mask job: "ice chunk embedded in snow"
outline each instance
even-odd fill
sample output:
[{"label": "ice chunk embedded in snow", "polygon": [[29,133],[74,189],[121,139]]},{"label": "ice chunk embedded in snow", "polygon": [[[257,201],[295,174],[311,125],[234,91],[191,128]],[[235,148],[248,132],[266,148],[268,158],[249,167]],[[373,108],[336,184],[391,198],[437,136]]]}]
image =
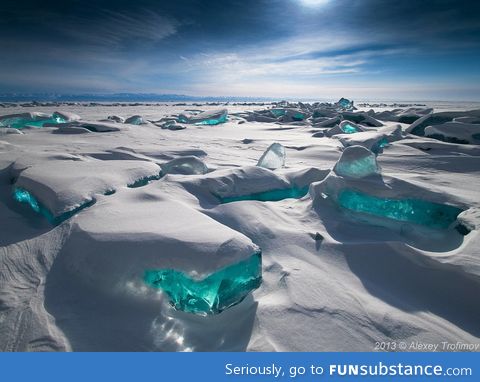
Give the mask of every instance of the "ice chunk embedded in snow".
[{"label": "ice chunk embedded in snow", "polygon": [[42,127],[47,124],[53,124],[53,125],[66,122],[60,115],[51,115],[43,113],[35,112],[25,113],[6,115],[0,117],[0,126],[13,128],[20,129],[27,127]]},{"label": "ice chunk embedded in snow", "polygon": [[228,111],[227,109],[217,109],[215,110],[211,110],[191,115],[193,114],[184,113],[180,114],[178,118],[178,122],[199,125],[216,125],[221,123],[225,123],[227,121]]},{"label": "ice chunk embedded in snow", "polygon": [[382,152],[384,147],[388,146],[389,142],[384,134],[378,132],[372,131],[364,132],[340,135],[337,135],[344,147],[355,146],[362,146],[368,149],[374,153],[378,154]]},{"label": "ice chunk embedded in snow", "polygon": [[447,142],[463,144],[480,144],[480,124],[470,124],[458,122],[449,122],[439,125],[429,126],[425,128],[425,136]]},{"label": "ice chunk embedded in snow", "polygon": [[178,310],[202,315],[209,314],[216,314],[240,302],[253,290],[260,286],[262,277],[262,268],[261,253],[257,252],[247,259],[219,270],[200,280],[196,280],[181,272],[172,269],[154,270],[145,271],[144,281],[150,286],[161,289],[167,294],[171,304]]},{"label": "ice chunk embedded in snow", "polygon": [[377,163],[375,154],[363,146],[348,146],[343,152],[340,158],[335,165],[334,170],[335,173],[340,176],[350,178],[360,178],[380,173],[380,169]]},{"label": "ice chunk embedded in snow", "polygon": [[354,133],[361,131],[355,124],[349,121],[342,121],[339,126],[342,131],[347,134],[351,134]]},{"label": "ice chunk embedded in snow", "polygon": [[89,130],[93,132],[108,132],[119,131],[123,128],[124,129],[127,127],[120,127],[117,123],[111,122],[105,122],[78,121],[74,121],[58,125],[60,131],[65,128],[68,130],[73,127],[83,128]]},{"label": "ice chunk embedded in snow", "polygon": [[[76,209],[95,199],[95,196],[128,184],[132,184],[140,179],[159,176],[160,170],[159,166],[152,162],[132,160],[110,161],[87,161],[54,160],[32,165],[20,172],[14,186],[27,191],[43,206],[49,211],[54,218]],[[28,201],[25,196],[23,201]],[[34,206],[29,203],[34,210]]]},{"label": "ice chunk embedded in snow", "polygon": [[[223,280],[223,285],[216,285],[226,293],[219,308],[225,308],[230,305],[228,297],[237,302],[243,297],[236,287],[230,290],[228,284],[234,285],[234,280],[238,278],[258,276],[260,270],[259,259],[251,259],[252,255],[259,254],[260,250],[249,238],[194,209],[174,200],[175,195],[168,195],[160,188],[150,188],[127,192],[121,189],[113,196],[78,215],[64,249],[68,255],[65,259],[67,269],[97,288],[112,293],[121,292],[129,282],[143,283],[146,271],[160,271],[169,270],[180,272],[193,281],[208,280],[202,284],[188,284],[188,278],[182,286],[177,285],[180,289],[197,288],[192,297],[202,297],[200,289],[211,286],[210,282]],[[168,294],[168,288],[176,288],[176,285],[158,284]],[[252,260],[252,272],[245,270],[248,265],[247,259]],[[173,281],[180,281],[179,275],[172,272]],[[239,264],[243,266],[232,269],[228,267]],[[218,274],[222,270],[227,272]],[[209,291],[215,293],[214,288]],[[243,291],[248,293],[251,289]]]},{"label": "ice chunk embedded in snow", "polygon": [[453,206],[440,204],[418,199],[390,199],[377,197],[353,190],[349,189],[343,189],[338,196],[338,203],[343,207],[354,211],[388,218],[400,221],[410,222],[430,227],[443,229],[447,228],[455,221],[462,210]]},{"label": "ice chunk embedded in snow", "polygon": [[55,225],[59,224],[68,219],[85,208],[89,207],[95,203],[95,199],[93,199],[86,201],[82,204],[75,207],[69,210],[57,215],[53,215],[51,211],[38,201],[36,197],[30,192],[24,189],[16,186],[13,190],[13,197],[17,202],[22,203],[29,205],[31,209],[35,212],[44,216],[51,224]]},{"label": "ice chunk embedded in snow", "polygon": [[144,124],[146,123],[142,116],[138,115],[134,115],[126,119],[124,123],[128,124],[139,125]]},{"label": "ice chunk embedded in snow", "polygon": [[122,117],[117,115],[111,115],[107,117],[108,120],[112,120],[112,121],[120,123],[124,123],[125,121],[126,120]]},{"label": "ice chunk embedded in snow", "polygon": [[283,167],[285,164],[286,152],[284,146],[278,143],[273,143],[264,153],[258,161],[257,166],[262,167],[273,170]]},{"label": "ice chunk embedded in snow", "polygon": [[354,104],[354,102],[342,97],[336,104],[337,105],[341,108],[344,109],[352,109]]},{"label": "ice chunk embedded in snow", "polygon": [[204,162],[198,158],[194,156],[186,156],[184,157],[176,158],[166,163],[160,165],[164,174],[181,174],[186,175],[201,174],[205,174],[208,172],[208,168]]},{"label": "ice chunk embedded in snow", "polygon": [[57,123],[69,122],[73,121],[77,121],[81,119],[82,118],[78,115],[74,113],[69,112],[55,111],[52,116],[52,117],[58,121],[60,121]]}]

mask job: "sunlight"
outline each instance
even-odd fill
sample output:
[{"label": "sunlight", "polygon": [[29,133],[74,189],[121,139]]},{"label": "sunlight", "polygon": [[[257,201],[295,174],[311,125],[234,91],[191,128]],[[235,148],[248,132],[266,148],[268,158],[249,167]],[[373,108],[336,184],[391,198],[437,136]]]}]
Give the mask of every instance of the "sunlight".
[{"label": "sunlight", "polygon": [[317,7],[322,6],[328,3],[330,1],[328,0],[299,0],[302,5],[308,7]]}]

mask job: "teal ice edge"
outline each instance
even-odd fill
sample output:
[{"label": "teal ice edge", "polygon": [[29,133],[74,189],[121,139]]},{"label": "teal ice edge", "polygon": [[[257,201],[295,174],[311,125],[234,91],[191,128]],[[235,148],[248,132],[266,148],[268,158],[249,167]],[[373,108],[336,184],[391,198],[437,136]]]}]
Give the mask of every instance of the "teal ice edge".
[{"label": "teal ice edge", "polygon": [[377,197],[352,189],[344,189],[339,193],[337,201],[340,206],[349,210],[382,217],[394,220],[413,223],[439,229],[447,229],[452,223],[456,221],[458,216],[464,210],[450,205],[436,203],[418,199],[390,199]]},{"label": "teal ice edge", "polygon": [[43,216],[47,219],[50,224],[54,225],[58,225],[76,214],[82,210],[86,208],[91,206],[96,203],[96,199],[94,198],[71,210],[57,216],[56,216],[47,208],[41,203],[38,200],[32,193],[23,188],[19,187],[14,187],[12,193],[13,197],[16,201],[20,203],[24,203],[28,204],[33,211]]},{"label": "teal ice edge", "polygon": [[262,258],[260,249],[246,259],[234,264],[225,267],[208,275],[202,279],[196,280],[182,272],[172,269],[158,269],[146,270],[144,274],[144,282],[151,287],[162,290],[167,296],[171,304],[175,309],[200,315],[218,314],[232,306],[238,304],[249,294],[260,286],[262,279]]},{"label": "teal ice edge", "polygon": [[134,182],[127,185],[128,188],[137,188],[142,187],[155,180],[160,180],[164,175],[162,171],[160,170],[159,174],[143,177],[134,181]]},{"label": "teal ice edge", "polygon": [[271,201],[279,201],[292,198],[296,199],[300,199],[308,194],[309,186],[300,188],[294,187],[290,188],[270,190],[251,194],[236,196],[220,197],[222,196],[215,195],[222,205],[223,204],[241,201],[264,201],[262,202]]}]

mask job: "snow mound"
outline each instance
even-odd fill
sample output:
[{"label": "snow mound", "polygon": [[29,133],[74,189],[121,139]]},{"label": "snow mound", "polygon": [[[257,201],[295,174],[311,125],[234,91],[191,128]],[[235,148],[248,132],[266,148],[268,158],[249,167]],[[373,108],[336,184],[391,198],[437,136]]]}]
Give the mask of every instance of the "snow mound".
[{"label": "snow mound", "polygon": [[451,196],[434,192],[428,189],[391,177],[381,176],[373,154],[361,146],[347,148],[333,170],[323,181],[311,185],[311,191],[315,209],[319,210],[324,203],[333,202],[335,206],[340,207],[349,217],[373,225],[379,225],[405,232],[407,225],[427,227],[425,229],[446,230],[458,235],[454,229],[458,227],[460,223],[457,218],[461,212],[469,208],[459,201],[453,201]]},{"label": "snow mound", "polygon": [[6,127],[2,127],[1,129],[0,127],[0,135],[15,134],[23,134],[20,130],[13,128]]},{"label": "snow mound", "polygon": [[38,213],[42,206],[48,210],[54,218],[58,218],[67,213],[92,202],[98,194],[103,194],[149,176],[158,176],[160,169],[156,164],[144,161],[48,161],[31,166],[21,171],[14,185],[15,189],[25,190],[31,195],[19,193],[18,197],[29,203],[33,210],[37,201]]},{"label": "snow mound", "polygon": [[425,136],[447,142],[465,144],[480,144],[480,124],[470,124],[458,122],[449,122],[439,125],[429,126],[425,128]]},{"label": "snow mound", "polygon": [[425,134],[425,128],[429,126],[444,124],[445,123],[461,117],[473,117],[477,119],[480,118],[480,110],[472,110],[470,111],[446,112],[440,112],[428,114],[417,120],[413,123],[406,129],[406,133],[413,134],[413,135],[422,136]]},{"label": "snow mound", "polygon": [[131,190],[125,189],[97,203],[95,207],[84,211],[75,221],[69,238],[64,247],[64,258],[67,269],[84,282],[110,293],[127,293],[129,284],[141,285],[146,271],[153,270],[173,270],[181,272],[193,279],[200,280],[223,268],[240,262],[259,252],[259,248],[247,237],[219,223],[207,216],[183,204],[164,196],[161,189]]},{"label": "snow mound", "polygon": [[80,120],[82,121],[76,121],[58,124],[58,128],[57,133],[62,133],[62,129],[67,129],[66,131],[70,133],[73,131],[72,128],[80,128],[88,130],[92,132],[113,132],[120,131],[128,127],[121,127],[116,123],[112,122],[108,122],[88,121]]},{"label": "snow mound", "polygon": [[389,121],[410,124],[414,123],[415,121],[424,116],[433,112],[433,109],[429,108],[422,108],[412,107],[414,108],[402,109],[396,109],[389,111],[385,111],[374,113],[374,118],[384,121]]}]

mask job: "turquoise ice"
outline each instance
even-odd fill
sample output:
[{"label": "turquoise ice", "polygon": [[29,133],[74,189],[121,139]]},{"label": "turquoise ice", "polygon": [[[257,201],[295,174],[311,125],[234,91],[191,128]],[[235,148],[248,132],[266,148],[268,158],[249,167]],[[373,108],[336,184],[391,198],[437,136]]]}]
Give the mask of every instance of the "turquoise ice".
[{"label": "turquoise ice", "polygon": [[175,309],[200,315],[217,314],[230,307],[239,303],[251,292],[260,286],[262,278],[262,263],[261,254],[259,250],[247,259],[236,264],[228,266],[215,272],[200,280],[194,279],[184,273],[171,269],[147,270],[144,275],[144,280],[147,285],[160,289],[168,296],[170,303]]},{"label": "turquoise ice", "polygon": [[9,127],[17,129],[22,129],[28,126],[40,128],[47,124],[56,124],[65,123],[66,121],[59,116],[54,114],[50,117],[33,117],[35,118],[18,117],[6,118],[0,121],[0,126],[5,127]]},{"label": "turquoise ice", "polygon": [[347,123],[347,124],[340,125],[341,130],[345,133],[348,134],[350,134],[358,132],[358,131],[356,127],[352,125]]},{"label": "turquoise ice", "polygon": [[68,219],[83,209],[88,207],[94,204],[95,200],[93,199],[77,207],[58,216],[54,216],[51,211],[50,211],[38,201],[38,200],[32,193],[25,189],[20,187],[15,187],[13,190],[13,198],[18,202],[27,204],[35,212],[43,216],[53,225],[57,225]]},{"label": "turquoise ice", "polygon": [[219,117],[217,118],[213,118],[207,119],[197,122],[193,123],[196,125],[215,125],[219,124],[224,123],[227,121],[227,113],[223,114]]},{"label": "turquoise ice", "polygon": [[222,204],[241,201],[278,201],[286,199],[293,198],[298,199],[304,197],[308,193],[309,187],[307,186],[302,188],[290,188],[273,190],[262,192],[239,196],[223,197],[219,197],[220,201]]},{"label": "turquoise ice", "polygon": [[457,217],[462,211],[461,209],[453,206],[440,204],[418,199],[391,199],[372,196],[355,190],[346,189],[341,191],[338,197],[338,202],[340,206],[350,210],[400,221],[409,222],[434,228],[446,229],[457,219]]}]

